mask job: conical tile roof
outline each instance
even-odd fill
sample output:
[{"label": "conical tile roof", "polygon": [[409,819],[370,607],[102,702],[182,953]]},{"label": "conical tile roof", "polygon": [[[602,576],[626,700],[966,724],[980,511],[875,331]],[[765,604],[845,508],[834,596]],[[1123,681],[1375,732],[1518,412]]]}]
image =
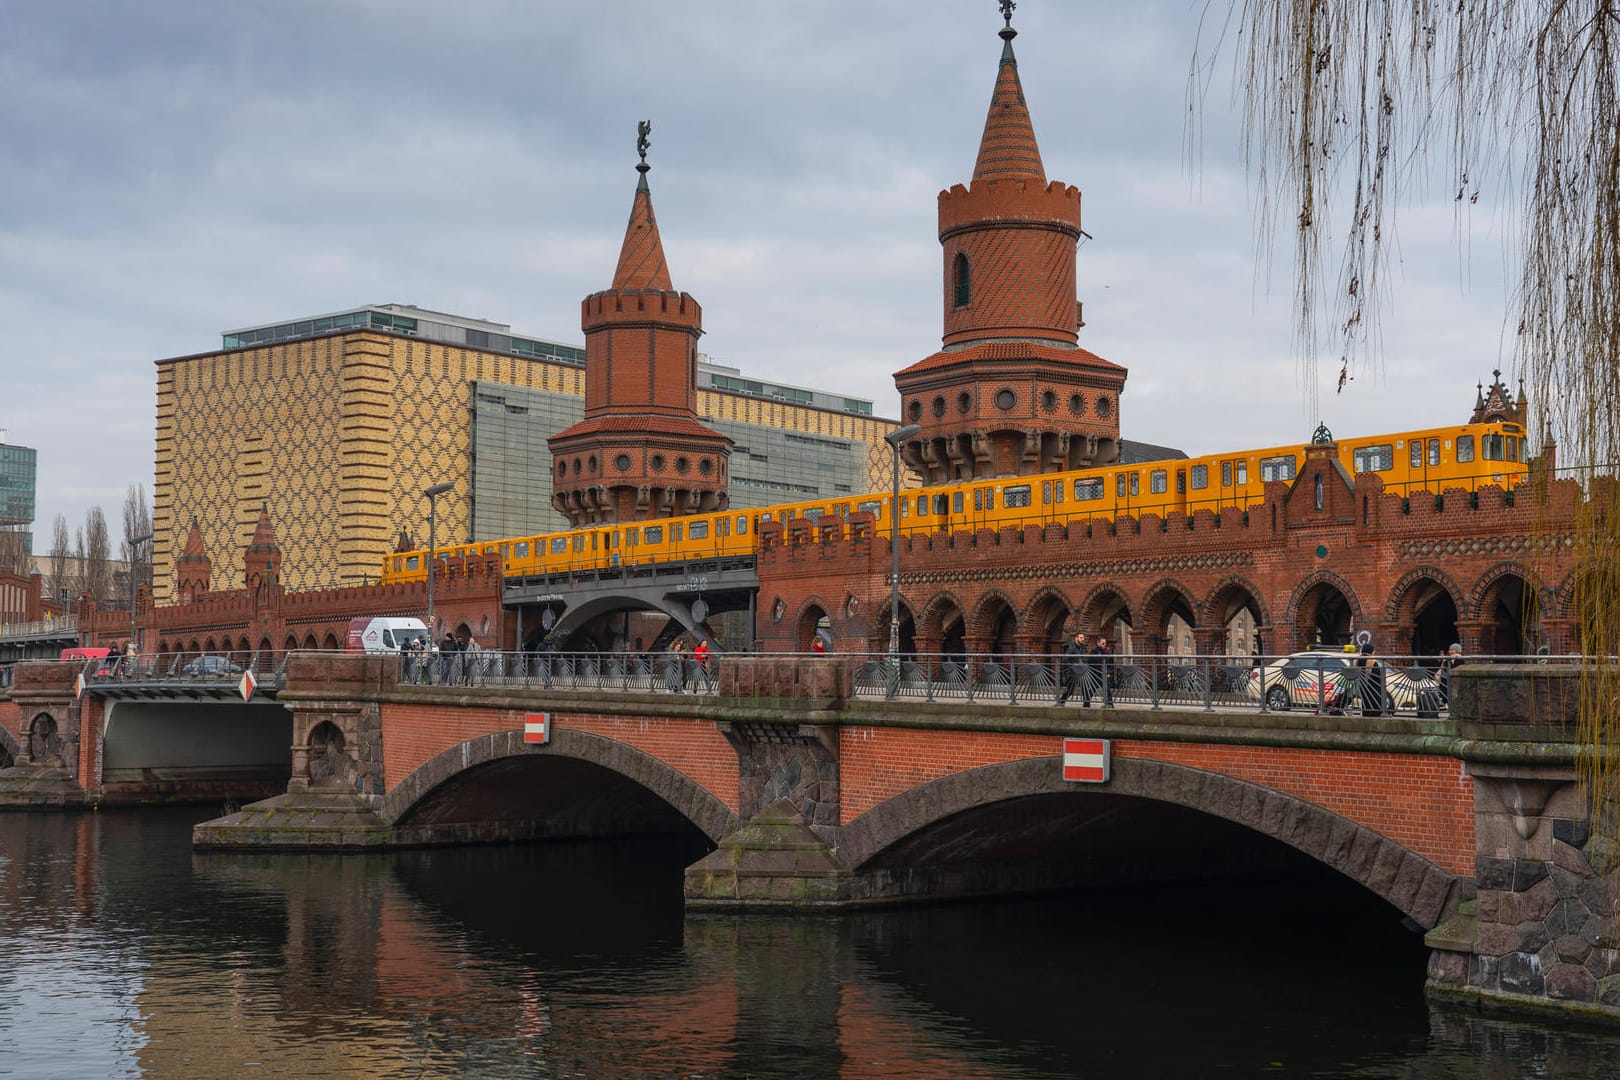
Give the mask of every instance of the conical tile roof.
[{"label": "conical tile roof", "polygon": [[1005,43],[1001,58],[996,82],[974,170],[973,181],[1005,179],[1036,180],[1044,185],[1046,179],[1043,164],[1019,78],[1011,40],[1017,33],[1009,27],[1000,31]]},{"label": "conical tile roof", "polygon": [[643,171],[635,193],[631,214],[612,285],[612,289],[653,289],[673,291],[646,178],[647,165],[637,166]]}]

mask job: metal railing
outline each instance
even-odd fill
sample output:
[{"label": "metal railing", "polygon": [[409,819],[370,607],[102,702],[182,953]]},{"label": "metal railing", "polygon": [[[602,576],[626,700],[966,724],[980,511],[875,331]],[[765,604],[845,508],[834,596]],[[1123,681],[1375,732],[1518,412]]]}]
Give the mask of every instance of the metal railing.
[{"label": "metal railing", "polygon": [[711,656],[705,664],[688,655],[607,653],[511,652],[482,650],[451,653],[402,654],[400,685],[470,686],[578,690],[615,690],[629,692],[716,694],[721,656]]},{"label": "metal railing", "polygon": [[92,684],[237,683],[245,671],[252,671],[262,687],[278,683],[284,678],[287,661],[293,653],[283,650],[184,652],[158,654],[112,655],[101,658],[60,660],[80,667],[87,681]]}]

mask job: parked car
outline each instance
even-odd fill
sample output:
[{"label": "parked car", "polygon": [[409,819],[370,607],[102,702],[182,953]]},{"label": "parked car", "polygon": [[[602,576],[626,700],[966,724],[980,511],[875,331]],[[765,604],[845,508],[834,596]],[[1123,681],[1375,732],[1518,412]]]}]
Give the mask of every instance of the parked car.
[{"label": "parked car", "polygon": [[1323,708],[1334,709],[1342,708],[1350,685],[1350,667],[1357,654],[1317,649],[1296,653],[1275,660],[1261,668],[1251,669],[1246,686],[1246,695],[1257,702],[1263,698],[1268,709],[1284,711],[1296,705],[1315,709],[1320,698]]},{"label": "parked car", "polygon": [[1318,701],[1318,671],[1322,684],[1322,705],[1328,709],[1341,709],[1358,701],[1363,680],[1381,674],[1390,705],[1396,709],[1414,709],[1423,691],[1441,692],[1441,686],[1434,676],[1421,667],[1397,668],[1374,656],[1371,669],[1356,667],[1360,653],[1317,649],[1292,654],[1272,662],[1261,669],[1251,669],[1246,687],[1247,697],[1259,701],[1263,687],[1267,708],[1282,712],[1296,705],[1315,709]]},{"label": "parked car", "polygon": [[241,667],[225,656],[208,654],[196,657],[183,666],[182,673],[189,676],[223,676],[241,673]]}]

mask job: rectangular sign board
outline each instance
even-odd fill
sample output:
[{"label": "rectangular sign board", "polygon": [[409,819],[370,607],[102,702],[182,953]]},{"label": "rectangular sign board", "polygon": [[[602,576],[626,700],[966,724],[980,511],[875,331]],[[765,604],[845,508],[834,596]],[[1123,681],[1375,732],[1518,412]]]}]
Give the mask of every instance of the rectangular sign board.
[{"label": "rectangular sign board", "polygon": [[1104,783],[1110,779],[1110,740],[1100,739],[1065,738],[1063,742],[1063,777],[1064,781]]},{"label": "rectangular sign board", "polygon": [[530,744],[549,744],[551,714],[547,712],[525,713],[524,736],[524,742]]}]

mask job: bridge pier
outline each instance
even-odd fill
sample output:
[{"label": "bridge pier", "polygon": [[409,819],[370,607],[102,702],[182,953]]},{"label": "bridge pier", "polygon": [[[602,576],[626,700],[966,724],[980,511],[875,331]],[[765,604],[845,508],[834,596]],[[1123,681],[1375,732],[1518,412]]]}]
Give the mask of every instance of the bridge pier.
[{"label": "bridge pier", "polygon": [[1463,668],[1453,675],[1453,708],[1462,734],[1475,740],[1467,767],[1475,789],[1476,895],[1426,936],[1431,949],[1427,991],[1435,998],[1489,1010],[1556,1014],[1611,1023],[1620,1022],[1620,853],[1610,839],[1593,835],[1590,805],[1576,778],[1574,766],[1578,669],[1528,665]]},{"label": "bridge pier", "polygon": [[[85,774],[80,734],[81,711],[74,692],[78,668],[71,664],[19,664],[6,711],[15,729],[7,728],[8,742],[15,747],[10,768],[0,769],[0,809],[78,809],[93,803],[81,779]],[[92,739],[89,756],[93,770],[95,746]]]}]

